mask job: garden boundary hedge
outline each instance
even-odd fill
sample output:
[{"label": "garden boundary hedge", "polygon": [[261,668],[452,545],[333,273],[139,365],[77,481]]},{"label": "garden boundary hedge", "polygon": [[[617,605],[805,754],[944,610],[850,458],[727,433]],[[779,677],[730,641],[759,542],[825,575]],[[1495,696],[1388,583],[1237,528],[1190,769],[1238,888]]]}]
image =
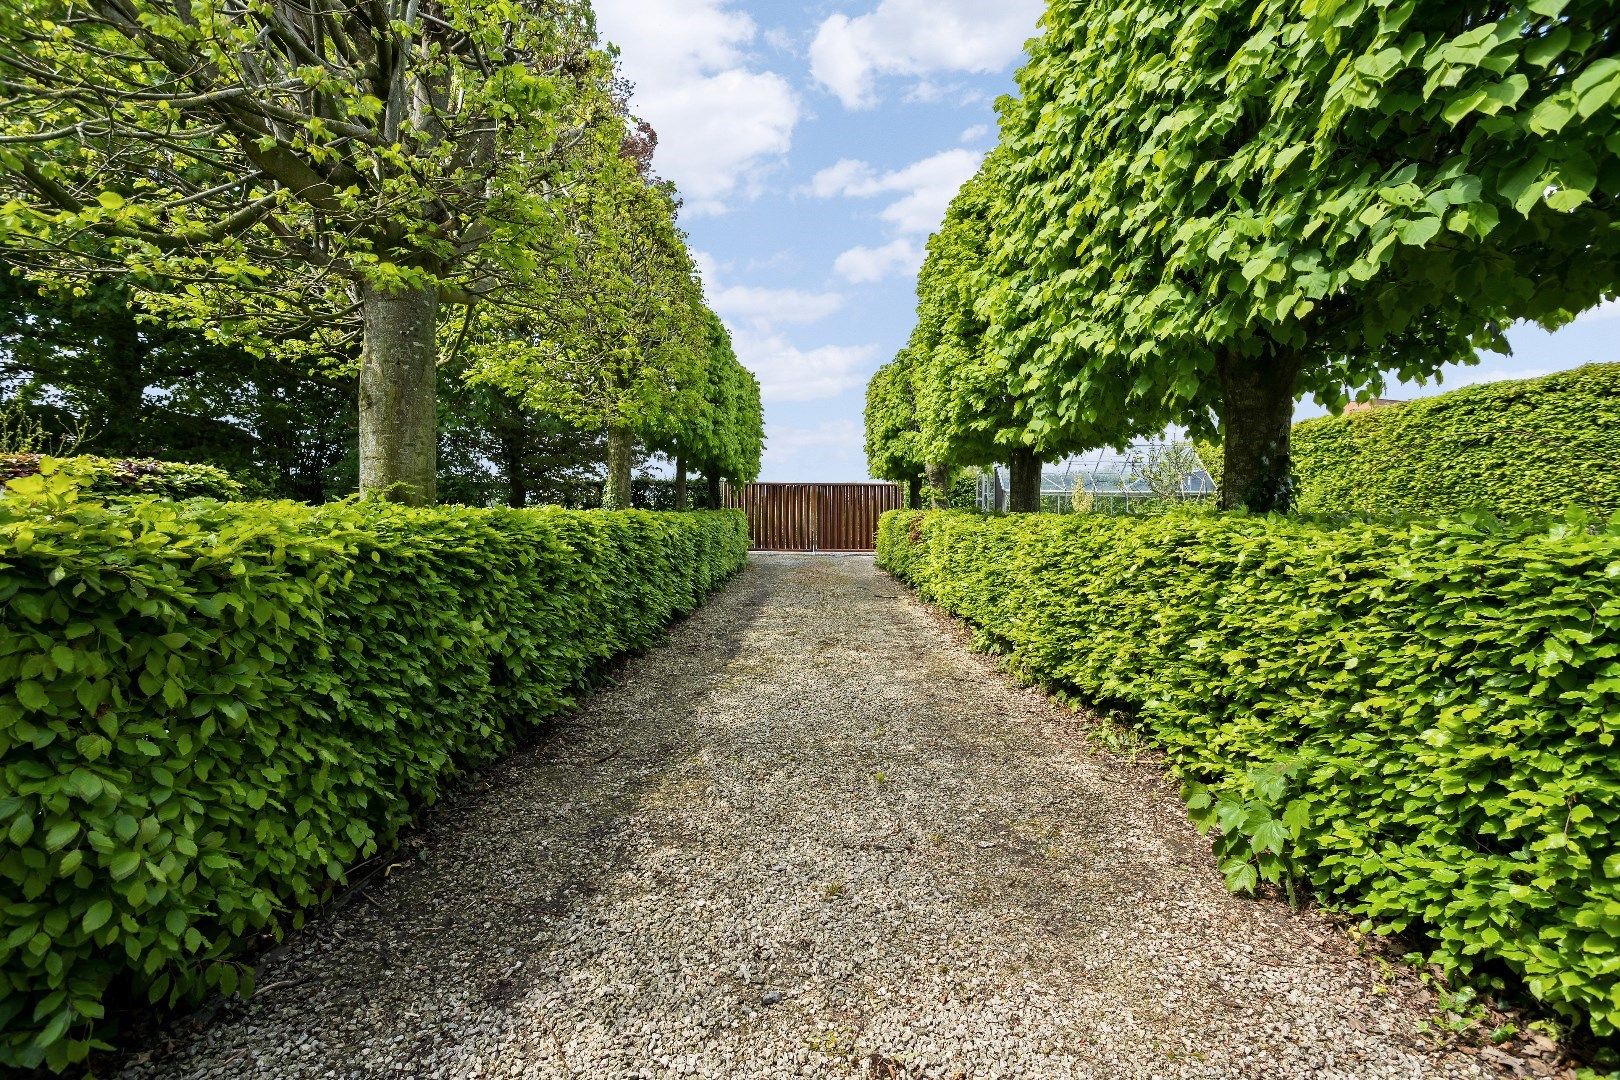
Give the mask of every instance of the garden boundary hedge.
[{"label": "garden boundary hedge", "polygon": [[1304,420],[1293,428],[1293,453],[1301,511],[1429,516],[1484,509],[1498,515],[1560,514],[1573,505],[1603,516],[1620,510],[1620,363],[1591,365],[1534,379],[1503,381],[1465,387],[1436,396],[1338,416]]},{"label": "garden boundary hedge", "polygon": [[1620,528],[1466,520],[1402,525],[1192,514],[1128,518],[895,511],[880,522],[877,562],[977,629],[981,645],[1004,653],[1012,670],[1098,702],[1124,704],[1167,755],[1198,824],[1210,830],[1230,887],[1247,891],[1260,881],[1303,882],[1382,931],[1407,931],[1430,943],[1434,963],[1486,986],[1519,979],[1534,997],[1610,1039],[1620,1026],[1620,590]]},{"label": "garden boundary hedge", "polygon": [[84,492],[105,497],[152,495],[173,499],[200,497],[225,500],[243,498],[243,486],[223,470],[209,465],[142,459],[115,459],[86,455],[57,459],[29,453],[0,453],[0,483],[35,475],[45,460],[55,460],[54,469],[74,476]]},{"label": "garden boundary hedge", "polygon": [[11,482],[0,513],[0,836],[0,1067],[68,1066],[107,1044],[106,1001],[131,998],[167,1004],[208,991],[241,989],[249,969],[234,959],[262,933],[280,934],[343,881],[345,869],[383,848],[458,775],[503,753],[518,734],[567,706],[590,671],[611,657],[646,646],[745,562],[747,529],[739,511],[684,513],[408,508],[375,502],[325,504],[87,499],[71,475],[47,463],[40,474]]}]

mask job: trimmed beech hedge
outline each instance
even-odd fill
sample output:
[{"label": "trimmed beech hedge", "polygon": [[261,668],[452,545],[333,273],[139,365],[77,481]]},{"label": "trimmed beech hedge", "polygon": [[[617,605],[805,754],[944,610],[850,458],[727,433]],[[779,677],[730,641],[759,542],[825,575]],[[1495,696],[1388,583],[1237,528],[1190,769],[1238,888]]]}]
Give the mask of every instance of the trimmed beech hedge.
[{"label": "trimmed beech hedge", "polygon": [[[104,497],[151,495],[174,499],[199,497],[225,500],[243,498],[243,487],[225,471],[210,465],[142,459],[114,459],[84,455],[55,460],[56,470],[73,475],[84,492]],[[0,453],[0,484],[37,474],[46,458],[38,454]]]},{"label": "trimmed beech hedge", "polygon": [[1437,396],[1345,415],[1302,421],[1293,428],[1293,454],[1302,511],[1430,516],[1482,509],[1500,515],[1560,514],[1573,505],[1603,516],[1620,510],[1620,364],[1595,364],[1531,380],[1504,381],[1466,387]]},{"label": "trimmed beech hedge", "polygon": [[351,865],[390,844],[418,809],[440,797],[450,779],[506,751],[518,734],[567,706],[593,666],[654,641],[673,617],[692,608],[745,561],[746,527],[740,511],[676,514],[417,508],[376,503],[305,504],[85,500],[68,474],[48,472],[11,483],[0,513],[0,835],[0,1067],[67,1066],[105,1043],[104,998],[160,1002],[243,986],[248,967],[232,961],[259,936],[301,924],[301,910],[326,898]]},{"label": "trimmed beech hedge", "polygon": [[1432,942],[1434,963],[1490,986],[1514,974],[1537,999],[1611,1037],[1620,1027],[1620,609],[1620,526],[1501,524],[1493,520],[1390,525],[1217,515],[1122,518],[895,511],[880,522],[878,563],[978,629],[981,644],[1005,653],[1013,670],[1096,701],[1129,706],[1181,776],[1193,818],[1210,830],[1230,886],[1247,891],[1260,881],[1304,882],[1383,931],[1409,931]]}]

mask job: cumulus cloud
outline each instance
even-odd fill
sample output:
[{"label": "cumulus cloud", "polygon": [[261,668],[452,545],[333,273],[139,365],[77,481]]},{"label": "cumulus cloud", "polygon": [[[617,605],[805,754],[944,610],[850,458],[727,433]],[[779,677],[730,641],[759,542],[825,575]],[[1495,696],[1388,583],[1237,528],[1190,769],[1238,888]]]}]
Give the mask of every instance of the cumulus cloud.
[{"label": "cumulus cloud", "polygon": [[867,470],[861,451],[864,433],[860,425],[848,418],[814,426],[770,425],[765,453],[764,471],[774,475],[790,471],[812,475],[819,479],[864,478]]},{"label": "cumulus cloud", "polygon": [[731,331],[733,344],[740,361],[760,378],[762,397],[766,402],[801,402],[834,396],[862,383],[876,350],[872,345],[831,345],[805,349],[793,344],[781,331],[780,327],[812,324],[833,315],[843,307],[847,299],[842,293],[798,288],[732,284],[725,281],[727,267],[702,251],[693,253],[704,281],[706,298]]},{"label": "cumulus cloud", "polygon": [[638,0],[600,0],[595,4],[602,36],[621,47],[623,72],[636,86],[633,109],[658,131],[657,169],[681,188],[689,210],[699,214],[723,211],[729,198],[758,192],[762,176],[788,152],[800,113],[799,101],[785,77],[752,64],[749,49],[760,36],[755,22],[725,0],[690,0],[681,4],[647,4]]},{"label": "cumulus cloud", "polygon": [[828,345],[803,350],[778,333],[763,333],[747,328],[733,331],[733,342],[738,358],[760,379],[762,399],[767,403],[800,402],[832,397],[863,384],[877,357],[877,348],[871,345]]},{"label": "cumulus cloud", "polygon": [[879,76],[897,76],[911,80],[911,93],[927,92],[934,85],[929,76],[954,73],[987,74],[1001,71],[1018,56],[1025,41],[1036,32],[1036,23],[1043,9],[1043,0],[1003,0],[989,5],[982,0],[881,0],[871,12],[853,17],[841,13],[829,16],[819,27],[810,49],[812,75],[850,109],[868,108],[878,103],[877,83]]},{"label": "cumulus cloud", "polygon": [[991,126],[987,124],[976,124],[965,129],[959,137],[959,141],[965,144],[977,143],[988,137],[992,132]]},{"label": "cumulus cloud", "polygon": [[862,160],[843,159],[817,172],[802,191],[819,198],[889,198],[878,216],[890,226],[891,239],[882,244],[855,246],[838,255],[833,270],[851,283],[871,283],[892,275],[914,272],[923,260],[923,248],[917,239],[937,229],[948,205],[960,187],[977,169],[983,155],[977,151],[956,147],[894,170],[881,172]]},{"label": "cumulus cloud", "polygon": [[899,169],[880,173],[863,161],[845,159],[823,169],[812,178],[807,189],[809,193],[824,198],[838,196],[865,198],[887,195],[896,196],[879,214],[901,234],[927,234],[939,226],[947,206],[962,184],[976,172],[982,157],[980,152],[957,147],[928,157]]},{"label": "cumulus cloud", "polygon": [[770,334],[777,326],[810,324],[831,316],[844,306],[846,298],[842,293],[795,288],[731,284],[725,281],[722,267],[709,253],[700,251],[693,254],[705,284],[705,293],[711,307],[730,325],[747,327],[761,334]]},{"label": "cumulus cloud", "polygon": [[892,275],[915,272],[922,264],[924,252],[919,244],[905,238],[898,239],[877,247],[856,246],[841,253],[834,261],[834,269],[841,277],[855,284],[876,282]]}]

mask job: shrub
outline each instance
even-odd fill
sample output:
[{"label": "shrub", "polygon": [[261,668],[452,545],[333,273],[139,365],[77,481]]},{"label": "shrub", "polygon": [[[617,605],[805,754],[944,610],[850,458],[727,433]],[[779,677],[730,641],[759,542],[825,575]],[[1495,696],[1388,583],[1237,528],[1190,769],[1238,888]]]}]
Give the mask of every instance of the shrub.
[{"label": "shrub", "polygon": [[1388,515],[1436,515],[1483,509],[1499,515],[1561,514],[1571,504],[1604,516],[1620,509],[1620,364],[1596,364],[1535,379],[1497,382],[1466,387],[1437,396],[1345,415],[1303,421],[1293,428],[1294,458],[1301,510],[1323,512],[1365,512]]},{"label": "shrub", "polygon": [[645,646],[743,563],[746,524],[738,511],[669,514],[446,508],[412,509],[378,503],[83,501],[70,477],[47,471],[12,483],[0,514],[0,832],[10,837],[0,856],[0,1065],[64,1067],[104,1042],[104,998],[130,994],[159,1003],[242,986],[247,968],[236,960],[257,935],[301,924],[301,910],[326,898],[349,866],[391,843],[416,810],[440,797],[451,778],[502,753],[518,734],[568,705],[587,672],[612,656]]},{"label": "shrub", "polygon": [[[84,492],[104,497],[113,496],[153,495],[171,499],[201,497],[225,500],[243,497],[243,487],[226,472],[214,466],[141,459],[113,459],[91,456],[79,456],[58,460],[57,469],[76,478]],[[34,475],[40,471],[41,463],[47,459],[37,453],[0,454],[0,483]]]},{"label": "shrub", "polygon": [[1217,515],[1014,517],[896,511],[880,522],[878,562],[978,629],[982,644],[1005,652],[1013,670],[1099,701],[1130,706],[1183,781],[1195,820],[1214,831],[1217,853],[1232,888],[1299,879],[1380,929],[1426,936],[1436,964],[1489,985],[1514,972],[1535,997],[1609,1036],[1620,1026],[1620,582],[1620,529],[1465,521],[1396,525]]}]

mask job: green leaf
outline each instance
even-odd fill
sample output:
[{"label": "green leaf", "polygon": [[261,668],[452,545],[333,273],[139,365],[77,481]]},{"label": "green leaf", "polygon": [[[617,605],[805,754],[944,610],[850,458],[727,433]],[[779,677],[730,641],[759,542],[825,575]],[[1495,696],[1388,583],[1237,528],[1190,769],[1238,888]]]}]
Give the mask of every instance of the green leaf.
[{"label": "green leaf", "polygon": [[84,916],[82,923],[82,929],[87,933],[92,933],[102,927],[111,919],[113,912],[113,904],[108,900],[104,899],[93,903]]}]

